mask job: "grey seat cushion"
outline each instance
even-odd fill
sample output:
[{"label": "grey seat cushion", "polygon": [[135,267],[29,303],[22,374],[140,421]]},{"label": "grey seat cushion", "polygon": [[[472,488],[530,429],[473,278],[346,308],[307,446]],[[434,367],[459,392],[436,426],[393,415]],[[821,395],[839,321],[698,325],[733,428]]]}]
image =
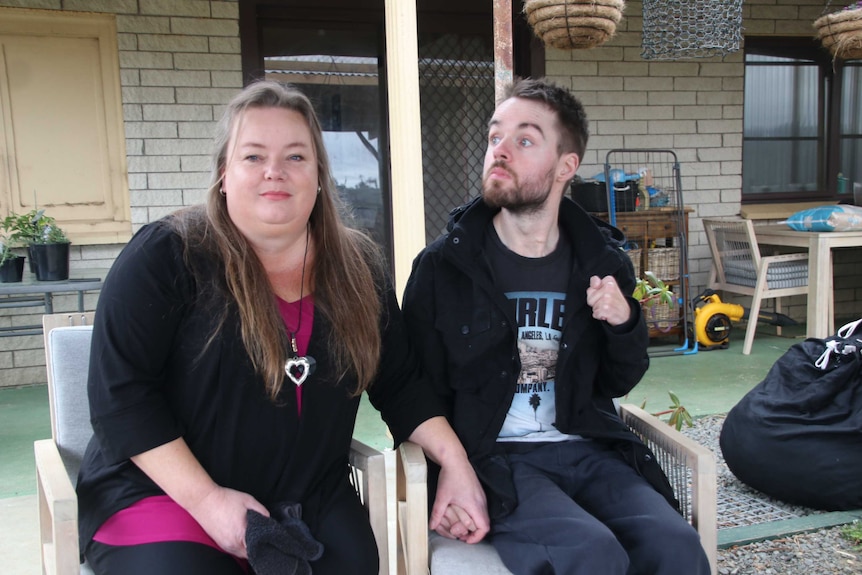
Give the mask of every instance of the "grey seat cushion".
[{"label": "grey seat cushion", "polygon": [[471,545],[457,540],[451,540],[432,532],[429,535],[429,552],[431,568],[431,575],[499,575],[512,575],[511,571],[506,568],[494,547],[486,541]]},{"label": "grey seat cushion", "polygon": [[55,412],[56,432],[55,440],[68,473],[74,486],[83,455],[92,433],[87,392],[87,384],[92,333],[92,326],[65,326],[51,330],[47,337],[51,348],[52,364],[48,367],[51,371],[53,386],[52,392]]}]

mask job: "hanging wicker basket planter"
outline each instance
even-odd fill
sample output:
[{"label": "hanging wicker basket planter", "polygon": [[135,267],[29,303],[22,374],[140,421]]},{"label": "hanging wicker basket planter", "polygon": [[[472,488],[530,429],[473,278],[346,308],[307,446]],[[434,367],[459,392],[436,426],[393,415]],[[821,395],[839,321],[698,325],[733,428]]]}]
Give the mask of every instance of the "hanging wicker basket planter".
[{"label": "hanging wicker basket planter", "polygon": [[834,57],[844,59],[855,59],[862,58],[862,8],[853,8],[827,14],[819,18],[814,22],[814,26],[817,30],[817,36],[824,47],[830,50]]},{"label": "hanging wicker basket planter", "polygon": [[525,0],[524,9],[528,22],[536,35],[547,46],[560,49],[584,49],[599,46],[614,36],[625,5],[624,0]]}]

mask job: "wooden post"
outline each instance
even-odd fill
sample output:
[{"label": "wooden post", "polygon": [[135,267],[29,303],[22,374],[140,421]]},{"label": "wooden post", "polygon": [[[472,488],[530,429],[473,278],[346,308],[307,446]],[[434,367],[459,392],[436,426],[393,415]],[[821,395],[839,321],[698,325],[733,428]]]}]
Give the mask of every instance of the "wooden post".
[{"label": "wooden post", "polygon": [[417,14],[415,0],[385,0],[385,18],[391,162],[393,247],[396,293],[400,300],[410,273],[413,259],[425,245],[425,226],[420,114],[417,25]]},{"label": "wooden post", "polygon": [[499,102],[503,86],[511,82],[513,78],[513,53],[512,0],[494,0],[493,12],[494,32],[495,90],[495,101]]}]

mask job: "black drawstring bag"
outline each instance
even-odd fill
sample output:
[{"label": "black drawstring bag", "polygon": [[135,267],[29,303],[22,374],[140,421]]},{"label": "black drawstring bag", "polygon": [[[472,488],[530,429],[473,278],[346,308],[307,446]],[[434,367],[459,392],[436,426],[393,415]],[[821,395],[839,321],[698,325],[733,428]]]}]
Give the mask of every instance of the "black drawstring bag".
[{"label": "black drawstring bag", "polygon": [[764,380],[743,397],[729,412],[720,433],[720,447],[730,471],[744,483],[778,500],[823,510],[844,510],[862,508],[862,319],[843,326],[835,336],[824,339],[810,338],[791,347],[772,367]]}]

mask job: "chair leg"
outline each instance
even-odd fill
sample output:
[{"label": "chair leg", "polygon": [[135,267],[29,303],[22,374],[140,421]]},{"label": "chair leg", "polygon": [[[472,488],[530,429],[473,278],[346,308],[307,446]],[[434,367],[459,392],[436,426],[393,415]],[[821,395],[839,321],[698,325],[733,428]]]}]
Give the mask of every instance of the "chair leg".
[{"label": "chair leg", "polygon": [[755,334],[759,312],[761,306],[762,298],[761,292],[757,288],[753,297],[751,307],[749,313],[748,324],[746,331],[742,353],[745,355],[750,355],[753,343],[753,339]]},{"label": "chair leg", "polygon": [[[776,296],[774,306],[776,314],[780,314],[782,309],[781,304],[781,298]],[[782,329],[781,325],[776,325],[776,334],[781,337],[782,334]]]}]

